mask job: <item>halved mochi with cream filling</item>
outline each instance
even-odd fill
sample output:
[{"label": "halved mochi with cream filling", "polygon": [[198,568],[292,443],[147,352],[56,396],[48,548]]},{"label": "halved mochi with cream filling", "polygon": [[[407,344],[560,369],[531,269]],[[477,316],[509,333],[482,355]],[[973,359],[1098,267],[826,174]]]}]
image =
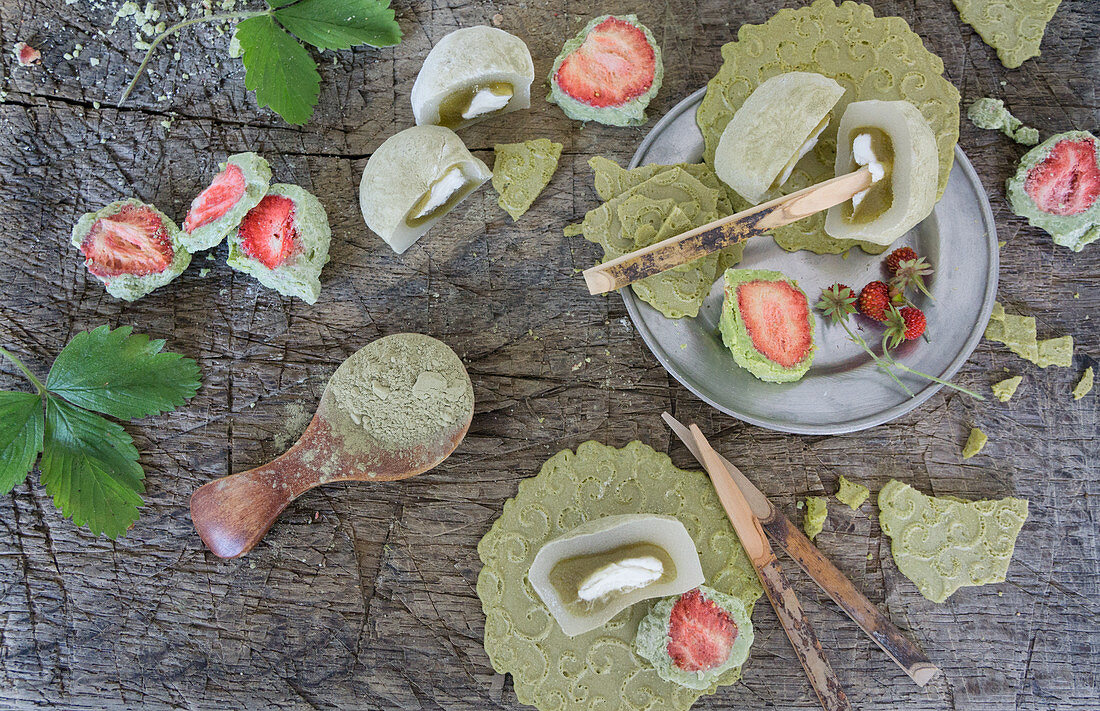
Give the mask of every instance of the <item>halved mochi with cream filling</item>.
[{"label": "halved mochi with cream filling", "polygon": [[417,125],[433,124],[458,129],[494,115],[530,108],[530,87],[534,77],[533,61],[526,44],[515,35],[486,25],[455,30],[442,38],[429,53],[423,64],[412,89],[411,101]]},{"label": "halved mochi with cream filling", "polygon": [[484,163],[472,155],[458,136],[451,130],[440,126],[424,125],[407,129],[389,138],[378,148],[367,162],[360,186],[360,204],[365,223],[399,254],[403,253],[454,207],[489,179],[492,173]]},{"label": "halved mochi with cream filling", "polygon": [[858,240],[888,246],[929,215],[936,202],[939,161],[935,136],[919,109],[909,102],[870,100],[849,104],[841,119],[837,133],[836,176],[850,173],[865,165],[870,167],[874,181],[869,189],[858,194],[854,198],[828,210],[825,225],[825,232],[834,238]]},{"label": "halved mochi with cream filling", "polygon": [[714,158],[715,171],[720,179],[751,203],[758,204],[772,191],[781,187],[790,176],[797,162],[813,148],[830,121],[830,112],[846,90],[834,80],[817,73],[803,72],[790,72],[772,77],[759,85],[737,110],[721,135]]}]

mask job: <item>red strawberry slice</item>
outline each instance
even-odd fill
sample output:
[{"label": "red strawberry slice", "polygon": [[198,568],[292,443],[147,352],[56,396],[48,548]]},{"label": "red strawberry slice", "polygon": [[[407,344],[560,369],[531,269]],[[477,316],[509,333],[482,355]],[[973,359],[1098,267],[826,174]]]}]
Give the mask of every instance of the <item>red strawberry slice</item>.
[{"label": "red strawberry slice", "polygon": [[40,51],[24,42],[17,42],[14,46],[14,52],[18,62],[22,66],[29,66],[41,63],[41,55]]},{"label": "red strawberry slice", "polygon": [[794,367],[804,359],[812,346],[812,334],[809,328],[807,299],[798,289],[783,281],[764,281],[758,280],[740,284],[737,293],[739,310],[754,347],[767,358],[786,368]]},{"label": "red strawberry slice", "polygon": [[299,238],[294,224],[295,206],[293,200],[284,196],[276,195],[266,195],[259,204],[247,213],[239,228],[238,234],[242,248],[247,255],[259,261],[270,269],[274,269],[286,263],[296,247]]},{"label": "red strawberry slice", "polygon": [[675,666],[684,671],[691,672],[708,671],[727,661],[738,633],[738,626],[729,613],[713,602],[705,598],[698,588],[682,594],[671,610],[667,651]]},{"label": "red strawberry slice", "polygon": [[240,200],[245,191],[245,178],[240,167],[231,163],[223,171],[216,176],[210,185],[193,200],[183,224],[184,231],[189,233],[220,218]]},{"label": "red strawberry slice", "polygon": [[581,102],[596,107],[603,108],[625,104],[648,91],[654,80],[656,62],[654,50],[641,29],[625,21],[612,17],[593,28],[579,48],[565,58],[560,65],[555,78],[562,91]]},{"label": "red strawberry slice", "polygon": [[97,220],[79,246],[86,259],[86,266],[93,275],[106,278],[124,275],[146,276],[164,271],[174,259],[175,252],[162,219],[155,211],[146,206],[126,205],[117,213]]},{"label": "red strawberry slice", "polygon": [[1025,191],[1038,207],[1045,212],[1060,216],[1076,215],[1090,208],[1100,195],[1100,170],[1097,165],[1097,157],[1094,142],[1087,140],[1064,140],[1056,143],[1047,158],[1030,171],[1025,182]]}]

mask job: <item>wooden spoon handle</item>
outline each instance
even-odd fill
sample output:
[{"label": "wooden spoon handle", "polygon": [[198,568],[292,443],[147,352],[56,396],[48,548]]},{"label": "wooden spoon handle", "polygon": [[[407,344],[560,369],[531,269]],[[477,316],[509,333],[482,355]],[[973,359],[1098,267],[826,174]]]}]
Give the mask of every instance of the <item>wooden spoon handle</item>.
[{"label": "wooden spoon handle", "polygon": [[690,262],[741,241],[822,211],[850,199],[857,193],[869,187],[872,181],[869,169],[865,167],[854,172],[837,177],[680,234],[585,270],[583,275],[591,294],[601,294],[621,288],[634,282]]},{"label": "wooden spoon handle", "polygon": [[304,489],[298,490],[284,474],[284,466],[279,458],[264,466],[218,479],[201,486],[191,495],[190,506],[192,521],[202,540],[216,556],[223,558],[235,558],[250,551],[269,530],[279,515]]}]

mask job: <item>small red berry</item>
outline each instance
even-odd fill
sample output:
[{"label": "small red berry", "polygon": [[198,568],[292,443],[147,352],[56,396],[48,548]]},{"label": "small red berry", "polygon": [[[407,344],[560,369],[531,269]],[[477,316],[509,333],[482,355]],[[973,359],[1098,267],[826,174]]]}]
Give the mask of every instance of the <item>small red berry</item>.
[{"label": "small red berry", "polygon": [[889,287],[883,281],[873,281],[866,285],[859,294],[857,305],[860,313],[874,320],[882,322],[886,320],[886,310],[890,305]]},{"label": "small red berry", "polygon": [[902,247],[890,253],[885,259],[885,264],[888,270],[892,274],[896,273],[901,262],[906,261],[914,260],[918,258],[917,252],[909,247]]},{"label": "small red berry", "polygon": [[904,320],[905,326],[904,336],[906,340],[913,340],[919,338],[924,334],[926,327],[926,316],[919,308],[909,306],[901,308],[900,313]]}]

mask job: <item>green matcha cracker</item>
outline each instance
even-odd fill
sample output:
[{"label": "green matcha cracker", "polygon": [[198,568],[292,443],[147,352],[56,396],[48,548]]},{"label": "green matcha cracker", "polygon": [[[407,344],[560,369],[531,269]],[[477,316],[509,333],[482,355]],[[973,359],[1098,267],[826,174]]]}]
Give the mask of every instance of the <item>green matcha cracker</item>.
[{"label": "green matcha cracker", "polygon": [[1064,367],[1072,366],[1073,350],[1073,339],[1071,335],[1037,341],[1038,354],[1035,363],[1040,367],[1045,368],[1052,365]]},{"label": "green matcha cracker", "polygon": [[1082,374],[1079,381],[1073,390],[1073,396],[1075,400],[1079,400],[1089,393],[1093,389],[1094,381],[1094,369],[1090,365]]},{"label": "green matcha cracker", "polygon": [[995,397],[1002,402],[1007,402],[1012,398],[1023,378],[1022,376],[1014,376],[1002,380],[992,385],[992,390]]},{"label": "green matcha cracker", "polygon": [[1007,314],[1001,304],[995,303],[994,308],[984,334],[986,338],[1002,343],[1019,356],[1043,368],[1053,365],[1065,367],[1072,365],[1073,349],[1073,339],[1070,335],[1041,340],[1037,339],[1035,318],[1011,314]]},{"label": "green matcha cracker", "polygon": [[839,488],[835,496],[840,502],[847,504],[852,510],[858,510],[868,497],[870,493],[869,489],[865,486],[852,482],[842,475],[839,479]]},{"label": "green matcha cracker", "polygon": [[984,42],[996,50],[999,59],[1007,68],[1018,68],[1026,59],[1040,55],[1040,44],[1047,24],[1056,12],[1061,0],[953,0],[962,20],[973,27],[981,37]]},{"label": "green matcha cracker", "polygon": [[494,147],[495,160],[492,172],[492,186],[498,193],[498,203],[515,221],[526,212],[548,184],[556,170],[564,145],[545,139],[535,139],[520,143],[499,144]]},{"label": "green matcha cracker", "polygon": [[936,603],[942,603],[960,587],[1005,581],[1018,533],[1028,516],[1028,500],[1015,498],[973,502],[949,498],[927,497],[901,481],[892,480],[878,493],[879,520],[882,531],[891,539],[891,552],[899,570],[915,584],[923,596]]},{"label": "green matcha cracker", "polygon": [[808,496],[805,501],[806,505],[803,517],[803,529],[807,537],[812,541],[823,529],[823,525],[827,517],[827,498],[818,496]]},{"label": "green matcha cracker", "polygon": [[968,119],[978,127],[987,130],[999,130],[1007,136],[1020,144],[1032,146],[1039,142],[1039,133],[1037,129],[1026,126],[1007,110],[1002,100],[984,97],[973,102],[967,112]]},{"label": "green matcha cracker", "polygon": [[[247,253],[244,248],[241,235],[251,216],[246,215],[240,229],[230,235],[227,264],[236,270],[252,275],[263,285],[285,295],[299,298],[309,304],[316,303],[321,290],[320,273],[329,259],[331,232],[326,211],[317,198],[299,186],[288,184],[272,184],[267,196],[281,196],[293,201],[293,229],[294,247],[286,262],[272,268]],[[262,209],[266,201],[261,201],[256,209]]]},{"label": "green matcha cracker", "polygon": [[975,427],[971,429],[967,440],[962,451],[962,458],[965,460],[977,455],[984,447],[988,440],[987,435],[980,429]]},{"label": "green matcha cracker", "polygon": [[[921,38],[899,17],[876,17],[870,5],[847,2],[838,5],[831,0],[816,0],[812,4],[794,9],[782,9],[762,25],[741,25],[735,41],[722,46],[723,66],[707,86],[706,94],[695,116],[705,142],[704,161],[713,166],[714,154],[723,131],[739,107],[763,81],[779,74],[795,71],[819,73],[838,82],[846,90],[831,112],[830,124],[813,150],[801,159],[781,191],[787,194],[834,177],[837,127],[846,108],[852,102],[870,100],[905,100],[919,108],[935,136],[939,161],[937,197],[943,194],[952,168],[959,127],[959,92],[943,75],[943,61],[927,50]],[[885,250],[885,246],[831,238],[824,231],[825,217],[822,213],[773,230],[772,235],[779,246],[788,251],[806,249],[819,253],[840,254],[855,245],[874,255]],[[733,205],[741,210],[748,205],[740,200]]]}]

